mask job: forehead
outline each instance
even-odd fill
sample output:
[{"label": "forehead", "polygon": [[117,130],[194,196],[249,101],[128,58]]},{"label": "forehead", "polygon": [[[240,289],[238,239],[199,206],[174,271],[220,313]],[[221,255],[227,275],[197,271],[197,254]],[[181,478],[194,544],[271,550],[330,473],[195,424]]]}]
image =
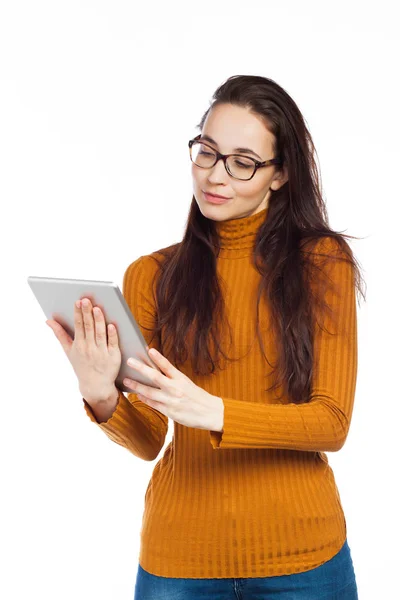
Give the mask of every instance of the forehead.
[{"label": "forehead", "polygon": [[214,139],[221,152],[229,152],[238,147],[247,147],[262,156],[271,151],[273,147],[274,136],[267,128],[261,117],[250,112],[249,109],[229,104],[223,104],[212,108],[206,118],[202,131],[202,135],[206,135]]}]

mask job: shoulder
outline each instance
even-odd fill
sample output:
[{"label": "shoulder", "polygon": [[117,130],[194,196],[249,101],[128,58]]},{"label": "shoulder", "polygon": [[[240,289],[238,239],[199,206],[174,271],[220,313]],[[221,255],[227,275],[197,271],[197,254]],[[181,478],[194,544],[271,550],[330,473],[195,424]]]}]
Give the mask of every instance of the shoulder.
[{"label": "shoulder", "polygon": [[140,256],[127,265],[124,275],[124,288],[126,289],[127,284],[133,280],[145,279],[148,282],[153,280],[154,276],[158,273],[164,261],[176,251],[180,244],[180,242],[154,251],[149,254]]},{"label": "shoulder", "polygon": [[301,252],[313,262],[320,264],[327,262],[336,262],[337,259],[346,261],[352,258],[352,251],[350,246],[344,238],[335,236],[328,235],[326,236],[321,236],[311,239],[307,238],[302,241],[301,246]]},{"label": "shoulder", "polygon": [[157,250],[147,255],[143,255],[142,258],[147,269],[157,269],[163,264],[166,259],[171,257],[179,248],[182,242],[179,242]]},{"label": "shoulder", "polygon": [[313,293],[319,292],[322,296],[331,294],[336,295],[340,293],[354,293],[354,288],[356,281],[356,277],[354,257],[351,247],[344,238],[335,236],[322,236],[312,240],[307,240],[307,243],[302,246],[303,255],[303,270],[307,279],[311,286]]}]

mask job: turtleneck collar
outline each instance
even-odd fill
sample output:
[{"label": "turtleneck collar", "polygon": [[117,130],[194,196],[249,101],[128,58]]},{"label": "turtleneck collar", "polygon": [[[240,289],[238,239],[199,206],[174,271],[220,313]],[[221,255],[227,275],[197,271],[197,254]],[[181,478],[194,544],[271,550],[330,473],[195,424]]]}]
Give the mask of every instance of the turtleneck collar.
[{"label": "turtleneck collar", "polygon": [[215,221],[216,230],[219,237],[219,245],[220,249],[219,257],[224,258],[237,258],[251,255],[257,233],[260,227],[265,220],[267,215],[268,207],[255,214],[235,219],[231,219],[223,221]]}]

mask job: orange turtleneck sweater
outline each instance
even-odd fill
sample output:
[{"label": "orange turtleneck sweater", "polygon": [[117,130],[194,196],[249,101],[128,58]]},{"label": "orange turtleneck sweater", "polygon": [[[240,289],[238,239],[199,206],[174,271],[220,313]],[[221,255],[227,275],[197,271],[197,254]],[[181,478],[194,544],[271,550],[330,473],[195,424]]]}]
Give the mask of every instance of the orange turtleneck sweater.
[{"label": "orange turtleneck sweater", "polygon": [[[269,367],[262,354],[256,335],[256,292],[260,276],[250,261],[256,232],[268,213],[266,208],[252,216],[217,223],[222,249],[217,260],[217,273],[225,281],[226,307],[235,345],[228,355],[242,358],[210,376],[194,376],[189,361],[180,369],[198,385],[222,399],[224,406],[223,432],[214,432],[192,428],[173,422],[174,435],[154,469],[145,494],[139,562],[143,569],[154,575],[178,578],[241,578],[274,576],[310,570],[329,560],[340,550],[346,539],[346,522],[334,476],[325,452],[336,452],[344,445],[351,422],[357,375],[357,329],[355,288],[352,268],[347,262],[335,261],[329,271],[330,278],[339,286],[340,296],[327,293],[325,298],[338,316],[337,335],[329,335],[333,327],[325,317],[324,328],[316,328],[314,357],[315,363],[310,401],[300,405],[289,402],[285,395],[278,403],[276,393],[263,391],[272,384],[268,377]],[[169,423],[166,416],[139,400],[134,393],[120,393],[117,407],[108,421],[99,423],[85,400],[84,407],[88,416],[114,442],[124,447],[136,457],[148,461],[155,460],[163,447]],[[155,312],[151,285],[157,266],[151,255],[143,255],[129,265],[123,277],[123,294],[148,344],[151,336],[144,328],[154,325]],[[260,331],[265,331],[269,307],[260,302]],[[265,335],[265,352],[273,365],[274,343]],[[335,243],[329,239],[324,245],[324,251]]]}]

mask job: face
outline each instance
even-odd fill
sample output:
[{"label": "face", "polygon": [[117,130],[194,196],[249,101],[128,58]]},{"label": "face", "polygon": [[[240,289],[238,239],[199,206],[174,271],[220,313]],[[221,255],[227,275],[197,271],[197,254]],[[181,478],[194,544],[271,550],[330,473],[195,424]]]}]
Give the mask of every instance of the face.
[{"label": "face", "polygon": [[[285,174],[277,170],[278,165],[271,165],[257,169],[252,179],[246,181],[235,179],[228,174],[221,159],[214,167],[207,169],[199,167],[192,163],[193,191],[197,203],[201,212],[206,218],[221,221],[240,218],[253,215],[267,207],[271,193],[270,188],[276,190],[287,181]],[[274,136],[267,130],[264,123],[247,109],[229,104],[214,106],[208,114],[201,133],[211,137],[216,143],[205,142],[223,154],[235,153],[234,148],[241,147],[250,149],[258,155],[240,152],[240,154],[263,161],[274,158],[273,147]],[[205,198],[204,191],[213,193],[230,198],[227,202],[222,204],[212,204]]]}]

